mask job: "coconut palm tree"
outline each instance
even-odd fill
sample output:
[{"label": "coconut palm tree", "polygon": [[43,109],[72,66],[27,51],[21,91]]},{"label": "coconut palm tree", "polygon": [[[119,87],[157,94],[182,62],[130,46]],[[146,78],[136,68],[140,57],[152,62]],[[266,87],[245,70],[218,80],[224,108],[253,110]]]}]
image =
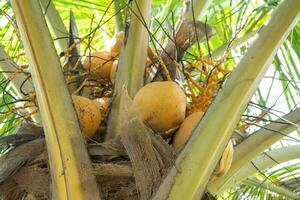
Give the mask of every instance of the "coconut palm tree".
[{"label": "coconut palm tree", "polygon": [[[300,4],[298,0],[241,1],[217,0],[193,0],[189,1],[161,0],[141,0],[137,1],[113,0],[98,1],[94,0],[71,1],[65,0],[23,0],[0,1],[0,32],[1,104],[0,145],[1,149],[0,166],[0,198],[7,199],[33,198],[38,199],[93,199],[206,199],[215,198],[222,199],[300,199],[299,164],[299,139],[300,112],[299,108],[300,64],[300,25],[299,20]],[[169,133],[160,134],[164,139],[148,128],[139,118],[132,100],[140,89],[146,84],[163,80],[176,81],[188,96],[188,112],[199,111],[205,112],[204,116],[196,126],[184,148],[174,153],[167,143],[171,140],[165,138]],[[112,97],[104,126],[97,133],[106,132],[106,136],[95,136],[92,141],[84,141],[70,94],[92,98],[107,96]],[[81,62],[84,57],[90,57],[92,51],[108,49],[112,46],[111,38],[120,31],[126,32],[120,53],[114,57],[118,62],[114,83],[90,80],[90,71],[85,71]],[[223,152],[230,139],[234,142],[233,159],[228,158],[229,170],[222,176],[216,178],[214,169],[225,157]],[[46,140],[47,156],[44,150]],[[147,64],[147,56],[151,63]]]}]

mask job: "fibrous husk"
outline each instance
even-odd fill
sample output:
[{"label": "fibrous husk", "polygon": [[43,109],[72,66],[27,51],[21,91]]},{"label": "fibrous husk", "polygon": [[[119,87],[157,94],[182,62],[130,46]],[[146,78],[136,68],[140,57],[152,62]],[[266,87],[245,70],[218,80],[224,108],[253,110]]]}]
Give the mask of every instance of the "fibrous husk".
[{"label": "fibrous husk", "polygon": [[1,156],[0,159],[1,166],[0,169],[0,183],[1,183],[6,180],[9,176],[13,175],[19,169],[24,165],[34,159],[44,151],[45,142],[44,139],[36,139],[23,144],[22,144],[17,147],[10,147],[12,148],[8,150],[8,152]]},{"label": "fibrous husk", "polygon": [[119,134],[120,139],[126,151],[131,163],[138,193],[140,199],[149,199],[159,184],[165,171],[172,165],[174,157],[172,150],[160,136],[155,136],[151,129],[146,126],[139,117],[138,112],[129,96],[125,87],[124,86],[122,92],[120,95],[120,106],[124,108],[122,113],[120,114]]},{"label": "fibrous husk", "polygon": [[[117,138],[99,144],[91,144],[87,146],[92,159],[94,162],[93,166],[95,175],[99,184],[99,189],[102,195],[102,199],[117,200],[122,199],[126,200],[143,199],[149,199],[159,184],[164,174],[173,162],[173,153],[171,149],[160,136],[154,134],[139,118],[136,110],[126,92],[124,92],[123,102],[127,105],[126,113],[123,117],[127,120],[121,125],[122,134]],[[0,186],[0,190],[1,198],[6,199],[13,197],[12,199],[21,199],[25,197],[25,199],[51,199],[50,184],[51,184],[46,156],[46,154],[41,154],[45,149],[45,139],[40,136],[28,142],[23,143],[7,153],[7,157],[13,153],[20,156],[22,162],[18,162],[9,169],[7,174]],[[32,143],[39,147],[40,152],[37,151],[31,152],[29,147],[25,149],[21,147],[25,147],[32,146]],[[0,162],[0,169],[3,169],[7,162]],[[7,189],[12,187],[14,190]]]},{"label": "fibrous husk", "polygon": [[[37,139],[30,142],[24,144],[11,151],[17,157],[18,163],[13,161],[14,167],[10,161],[1,160],[1,170],[6,163],[7,165],[6,171],[10,171],[13,173],[7,175],[5,179],[2,179],[0,186],[0,199],[14,199],[12,200],[23,199],[50,199],[50,178],[48,174],[47,158],[45,154],[41,153],[45,151],[45,139]],[[13,159],[12,154],[5,154]]]}]

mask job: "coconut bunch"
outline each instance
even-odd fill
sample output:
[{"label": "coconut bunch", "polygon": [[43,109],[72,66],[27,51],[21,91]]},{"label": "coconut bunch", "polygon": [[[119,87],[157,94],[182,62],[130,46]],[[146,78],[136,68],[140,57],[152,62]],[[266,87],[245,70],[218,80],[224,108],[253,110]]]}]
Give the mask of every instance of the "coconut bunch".
[{"label": "coconut bunch", "polygon": [[[226,54],[221,60],[215,60],[211,58],[207,59],[200,57],[197,62],[188,69],[182,72],[185,76],[182,89],[179,85],[172,81],[158,82],[154,82],[144,86],[136,95],[134,98],[134,102],[138,108],[140,117],[152,130],[168,140],[174,151],[179,152],[185,145],[192,134],[194,129],[200,122],[204,114],[207,110],[220,88],[226,76],[230,71],[225,69]],[[224,151],[222,156],[215,170],[213,177],[220,177],[227,173],[231,165],[233,157],[233,142],[230,140]]]},{"label": "coconut bunch", "polygon": [[120,32],[116,34],[114,38],[113,43],[109,51],[97,51],[93,52],[84,59],[82,63],[84,70],[86,70],[91,78],[96,80],[99,81],[109,81],[109,80],[113,81],[115,77],[116,70],[118,62],[118,58],[122,45],[122,44],[124,37],[124,32]]},{"label": "coconut bunch", "polygon": [[[87,138],[93,138],[99,129],[104,123],[107,115],[110,102],[110,94],[103,96],[99,98],[93,98],[92,100],[90,95],[81,95],[83,96],[76,95],[72,95],[73,102],[82,131]],[[83,68],[91,79],[93,79],[101,83],[109,82],[114,80],[118,61],[118,55],[119,55],[124,37],[124,32],[120,32],[116,34],[113,40],[113,43],[109,51],[96,51],[85,57],[82,63]],[[94,91],[98,88],[99,84],[91,85]]]},{"label": "coconut bunch", "polygon": [[[186,117],[187,109],[187,98],[184,91],[180,87],[178,84],[172,81],[164,81],[162,82],[153,82],[146,85],[138,91],[133,100],[134,104],[138,109],[139,116],[146,125],[156,133],[159,134],[168,141],[171,141],[170,144],[176,152],[181,150],[187,142],[191,135],[194,129],[201,120],[205,112],[195,112],[187,116]],[[77,115],[82,128],[83,133],[88,137],[91,138],[95,135],[101,124],[109,109],[109,98],[101,98],[92,100],[81,96],[73,96],[73,100]],[[223,154],[215,171],[215,176],[223,176],[229,169],[232,161],[233,153],[233,146],[231,141],[230,141]]]},{"label": "coconut bunch", "polygon": [[[95,51],[88,55],[83,58],[81,62],[84,70],[84,74],[87,74],[87,83],[80,85],[72,94],[73,101],[82,130],[85,136],[89,138],[93,138],[99,129],[99,128],[105,126],[106,121],[105,121],[108,114],[109,105],[112,94],[114,80],[115,80],[118,63],[119,56],[124,38],[125,35],[123,31],[116,34],[112,40],[112,44],[109,50],[105,51]],[[67,83],[72,83],[72,81],[76,81],[77,76],[66,76]],[[147,66],[146,71],[151,65],[151,60],[147,57]],[[77,95],[80,90],[84,91]]]},{"label": "coconut bunch", "polygon": [[[119,55],[124,37],[124,32],[119,32],[112,38],[111,47],[107,50],[96,50],[88,54],[80,59],[75,63],[68,64],[70,63],[65,64],[64,68],[65,78],[68,85],[69,90],[72,95],[80,94],[80,96],[84,96],[91,99],[99,98],[104,97],[112,97],[112,92],[113,84],[115,77],[118,63]],[[83,51],[86,53],[88,49],[87,48]]]},{"label": "coconut bunch", "polygon": [[[151,128],[155,133],[159,134],[164,138],[169,138],[170,144],[176,152],[179,152],[185,145],[192,134],[193,130],[201,120],[204,114],[202,111],[197,111],[187,116],[187,97],[183,89],[176,83],[172,81],[164,81],[162,82],[153,82],[146,85],[140,89],[134,98],[133,101],[139,112],[139,116],[147,126]],[[224,175],[230,168],[233,156],[233,145],[230,140],[215,170],[214,175],[218,177]]]},{"label": "coconut bunch", "polygon": [[[113,83],[116,77],[116,73],[118,64],[119,56],[122,45],[125,35],[123,31],[121,31],[116,34],[113,39],[112,44],[112,45],[108,51],[95,51],[85,57],[82,62],[83,67],[89,77],[101,83],[104,83],[109,81]],[[147,75],[151,72],[148,72],[150,67],[152,64],[151,58],[147,57],[146,68]],[[150,47],[149,50],[151,51]]]},{"label": "coconut bunch", "polygon": [[[215,60],[211,58],[207,59],[201,57],[197,60],[199,61],[188,68],[192,72],[185,71],[184,73],[186,76],[184,87],[188,99],[190,103],[187,108],[189,113],[198,112],[205,112],[211,104],[213,100],[220,88],[227,74],[231,71],[224,68],[226,58],[222,58],[221,60]],[[196,79],[193,75],[199,75]]]},{"label": "coconut bunch", "polygon": [[[200,59],[199,63],[192,67],[199,73],[202,74],[202,81],[198,81],[193,78],[190,73],[185,72],[186,78],[182,88],[175,81],[162,81],[152,82],[147,84],[139,90],[133,100],[134,105],[137,107],[139,116],[142,121],[157,134],[164,138],[172,147],[175,152],[179,152],[188,141],[194,129],[201,120],[206,111],[220,87],[220,83],[227,72],[222,65],[216,61],[210,60]],[[124,31],[116,34],[112,45],[109,51],[96,51],[85,57],[82,63],[84,69],[89,75],[93,79],[100,82],[114,82],[118,60],[124,37]],[[110,98],[102,96],[101,98],[92,99],[82,96],[73,96],[73,101],[82,130],[86,137],[93,138],[101,126],[105,126],[105,120],[109,110]],[[233,153],[233,146],[231,140],[225,150],[215,170],[215,176],[221,176],[229,170],[231,164]],[[205,66],[200,69],[200,65]],[[147,66],[150,64],[148,60]]]}]

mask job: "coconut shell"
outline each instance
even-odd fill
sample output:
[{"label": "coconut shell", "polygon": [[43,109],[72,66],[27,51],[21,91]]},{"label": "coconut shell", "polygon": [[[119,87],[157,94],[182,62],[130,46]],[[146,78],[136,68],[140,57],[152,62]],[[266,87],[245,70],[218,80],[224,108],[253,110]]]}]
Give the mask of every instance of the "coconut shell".
[{"label": "coconut shell", "polygon": [[117,68],[118,64],[118,60],[115,60],[113,63],[110,74],[110,79],[113,83],[114,82],[116,75]]},{"label": "coconut shell", "polygon": [[110,98],[108,97],[101,97],[103,98],[98,98],[93,100],[93,101],[98,107],[98,108],[102,114],[105,114],[107,111],[109,107],[110,103]]},{"label": "coconut shell", "polygon": [[90,72],[91,77],[97,80],[109,80],[110,78],[110,74],[113,63],[113,59],[111,56],[110,52],[104,51],[95,51],[97,52],[93,52],[90,56],[86,57],[84,61],[83,62],[83,67],[85,70]]},{"label": "coconut shell", "polygon": [[72,96],[73,101],[75,109],[77,113],[77,116],[81,126],[83,133],[88,137],[93,137],[97,130],[100,125],[102,117],[99,109],[97,105],[91,100],[87,98],[80,96]]},{"label": "coconut shell", "polygon": [[185,94],[181,88],[174,82],[170,81],[166,81],[164,82],[155,82],[148,84],[139,90],[133,100],[139,111],[139,115],[142,120],[151,128],[156,132],[164,132],[176,127],[180,125],[183,121],[185,116],[186,108],[186,98]]},{"label": "coconut shell", "polygon": [[204,113],[202,112],[195,112],[187,117],[181,125],[179,130],[175,133],[173,140],[172,145],[175,150],[179,150],[180,148],[184,146],[184,145],[187,141],[192,133],[193,130],[196,126],[203,116]]}]

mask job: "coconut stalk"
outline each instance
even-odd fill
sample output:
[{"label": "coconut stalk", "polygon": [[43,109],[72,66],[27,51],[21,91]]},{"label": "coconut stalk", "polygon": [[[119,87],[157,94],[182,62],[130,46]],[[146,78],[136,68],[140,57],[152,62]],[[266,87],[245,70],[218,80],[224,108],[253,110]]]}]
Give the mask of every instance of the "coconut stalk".
[{"label": "coconut stalk", "polygon": [[243,183],[247,185],[252,186],[259,188],[262,188],[278,194],[282,196],[286,197],[290,199],[299,199],[300,197],[300,196],[296,194],[296,193],[289,190],[281,186],[276,185],[273,183],[269,181],[260,180],[255,178],[251,178],[244,181]]},{"label": "coconut stalk", "polygon": [[56,39],[56,41],[60,50],[60,52],[64,52],[68,47],[69,32],[67,30],[60,16],[53,3],[53,1],[45,0],[40,0],[41,6],[45,14],[47,20],[53,32]]},{"label": "coconut stalk", "polygon": [[42,120],[44,127],[50,166],[52,181],[52,199],[99,199],[100,197],[95,178],[91,173],[91,165],[77,118],[62,72],[61,66],[41,9],[37,0],[25,0],[21,1],[15,0],[11,0],[12,6],[14,11],[27,57],[31,68],[33,82],[36,92]]},{"label": "coconut stalk", "polygon": [[115,31],[116,33],[122,31],[124,27],[122,15],[122,8],[124,3],[123,2],[125,1],[119,0],[114,0],[114,11],[115,15],[114,20],[115,18]]},{"label": "coconut stalk", "polygon": [[124,86],[127,88],[129,96],[133,98],[138,90],[143,86],[144,82],[144,75],[146,64],[147,53],[148,39],[148,31],[145,27],[149,27],[150,19],[151,15],[151,0],[141,0],[139,1],[133,1],[130,14],[131,14],[131,18],[129,30],[125,35],[124,42],[120,53],[120,57],[117,69],[115,86],[111,112],[110,113],[108,121],[108,138],[112,138],[120,134],[120,127],[122,123],[122,113],[124,109],[120,100],[120,96],[122,93],[122,89]]},{"label": "coconut stalk", "polygon": [[266,170],[279,164],[279,163],[283,163],[292,160],[296,159],[300,159],[300,145],[295,145],[269,151],[260,155],[253,160],[248,164],[242,168],[231,178],[230,183],[232,184],[226,183],[228,184],[224,187],[227,189],[234,186],[234,185],[238,184],[245,179],[256,174],[258,169],[262,171]]},{"label": "coconut stalk", "polygon": [[[24,82],[28,77],[22,73],[17,73],[11,81],[10,79],[10,84],[11,84],[14,91],[19,99],[23,99],[24,97],[23,93],[21,91],[21,87],[23,92],[28,93],[33,92],[34,90],[32,83],[29,81]],[[9,55],[0,47],[0,61],[0,70],[6,72],[13,72],[11,73],[3,73],[6,78],[8,79],[19,67],[13,60],[11,60]],[[39,124],[41,122],[39,114],[32,114],[31,117],[34,122]],[[27,109],[26,107],[26,112],[30,113],[34,113],[37,109],[36,107],[28,107]],[[24,103],[20,103],[21,106],[24,106]]]},{"label": "coconut stalk", "polygon": [[115,89],[116,93],[120,93],[124,84],[127,88],[129,96],[133,98],[139,89],[143,86],[144,82],[144,75],[147,55],[148,37],[149,37],[147,27],[149,28],[151,9],[151,0],[144,0],[142,1],[136,1],[132,2],[130,28],[126,34],[120,56],[116,78],[116,85]]},{"label": "coconut stalk", "polygon": [[[237,174],[241,168],[251,162],[257,156],[270,146],[281,139],[285,136],[300,128],[300,107],[294,111],[278,119],[255,132],[251,136],[246,139],[235,148],[233,161],[230,169],[227,174],[209,183],[207,188],[210,193],[214,194],[218,194],[223,191],[231,185],[234,180],[235,174]],[[251,149],[251,151],[248,150]]]},{"label": "coconut stalk", "polygon": [[184,54],[186,50],[196,42],[199,42],[206,38],[210,38],[213,34],[213,29],[208,25],[202,22],[197,20],[198,16],[202,15],[205,8],[205,6],[209,4],[210,0],[197,0],[192,2],[188,1],[185,1],[185,10],[183,11],[181,19],[177,23],[175,29],[175,33],[170,35],[175,35],[175,38],[170,38],[164,46],[164,50],[161,55],[163,61],[167,68],[169,74],[169,78],[166,74],[165,75],[162,69],[159,69],[156,75],[153,80],[158,81],[170,79],[175,80],[176,78],[177,65],[176,61],[180,60]]},{"label": "coconut stalk", "polygon": [[188,142],[176,160],[175,167],[171,168],[169,173],[152,199],[197,199],[203,195],[210,177],[224,150],[236,126],[248,103],[258,86],[273,59],[276,52],[298,20],[299,15],[300,1],[296,0],[285,0],[277,9],[273,14],[271,19],[267,25],[261,29],[258,37],[241,60],[236,68],[229,77],[225,84],[201,121],[194,130],[192,135]]}]

